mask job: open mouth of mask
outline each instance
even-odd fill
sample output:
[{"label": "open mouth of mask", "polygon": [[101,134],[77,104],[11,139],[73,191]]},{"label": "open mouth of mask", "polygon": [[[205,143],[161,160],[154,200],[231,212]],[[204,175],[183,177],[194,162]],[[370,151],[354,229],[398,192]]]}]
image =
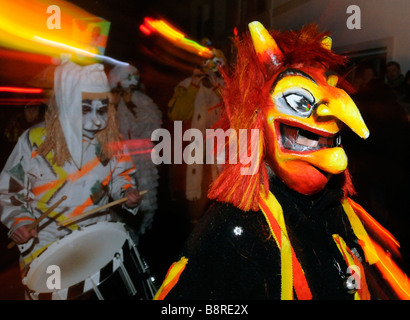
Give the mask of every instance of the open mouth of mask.
[{"label": "open mouth of mask", "polygon": [[283,148],[289,150],[299,152],[309,151],[313,151],[318,150],[324,148],[331,148],[340,146],[341,142],[341,138],[340,133],[324,136],[301,128],[288,125],[281,123],[280,128],[281,140]]}]

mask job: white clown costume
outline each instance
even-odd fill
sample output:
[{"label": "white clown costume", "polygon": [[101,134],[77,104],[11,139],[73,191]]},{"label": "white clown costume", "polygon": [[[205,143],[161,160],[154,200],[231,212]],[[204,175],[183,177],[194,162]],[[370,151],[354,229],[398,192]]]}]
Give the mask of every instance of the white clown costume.
[{"label": "white clown costume", "polygon": [[123,91],[131,90],[130,101],[126,102],[121,98],[118,103],[117,112],[119,127],[120,132],[131,154],[133,162],[136,168],[136,181],[140,190],[148,190],[141,203],[140,208],[141,221],[138,226],[135,226],[134,241],[138,241],[137,238],[151,228],[154,216],[158,207],[157,198],[157,190],[159,183],[159,175],[157,167],[151,159],[151,151],[154,145],[151,139],[152,132],[162,126],[162,115],[160,110],[153,100],[144,93],[136,89],[139,83],[140,78],[138,69],[131,65],[125,66],[116,65],[109,73],[109,81],[111,90],[115,89],[119,89]]},{"label": "white clown costume", "polygon": [[[92,139],[85,138],[82,134],[82,93],[87,92],[92,94],[107,93],[107,100],[109,93],[109,84],[102,65],[96,64],[81,67],[71,62],[65,62],[56,69],[54,82],[55,98],[58,114],[58,119],[61,126],[71,158],[62,165],[56,164],[53,149],[45,157],[38,152],[48,133],[46,129],[47,121],[29,129],[23,133],[11,154],[0,176],[1,221],[10,229],[9,236],[21,226],[30,224],[65,195],[66,197],[38,227],[38,238],[28,243],[21,257],[21,267],[26,266],[58,238],[66,235],[79,227],[102,221],[110,220],[110,216],[106,212],[61,228],[57,223],[107,203],[110,197],[115,200],[122,198],[128,188],[135,187],[134,179],[135,171],[131,158],[124,153],[115,154],[109,158],[104,155],[101,144],[98,139],[98,134]],[[136,214],[139,206],[128,210]]]}]

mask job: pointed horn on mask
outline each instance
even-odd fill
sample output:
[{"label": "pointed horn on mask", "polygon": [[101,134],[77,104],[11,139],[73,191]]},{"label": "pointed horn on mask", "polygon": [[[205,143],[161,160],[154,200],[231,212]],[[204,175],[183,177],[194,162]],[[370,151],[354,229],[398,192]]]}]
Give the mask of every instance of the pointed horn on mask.
[{"label": "pointed horn on mask", "polygon": [[257,21],[249,23],[249,28],[255,50],[262,65],[269,68],[277,68],[282,64],[283,60],[283,54],[278,46],[276,42],[273,38],[261,23]]},{"label": "pointed horn on mask", "polygon": [[325,36],[321,41],[321,43],[322,47],[329,50],[330,52],[332,45],[332,38],[328,36]]}]

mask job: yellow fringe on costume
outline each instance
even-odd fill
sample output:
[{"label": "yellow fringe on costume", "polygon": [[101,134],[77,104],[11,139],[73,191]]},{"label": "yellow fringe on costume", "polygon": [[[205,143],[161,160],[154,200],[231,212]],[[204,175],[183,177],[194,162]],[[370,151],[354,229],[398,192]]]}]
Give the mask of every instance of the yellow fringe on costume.
[{"label": "yellow fringe on costume", "polygon": [[269,226],[271,233],[274,238],[281,253],[281,300],[293,300],[293,290],[294,288],[298,299],[305,300],[313,299],[302,268],[296,256],[292,247],[288,236],[284,219],[282,207],[281,206],[273,194],[269,191],[267,198],[261,191],[259,205]]},{"label": "yellow fringe on costume", "polygon": [[178,281],[181,274],[185,268],[186,264],[188,263],[188,259],[184,257],[183,257],[177,262],[173,263],[167,273],[164,281],[159,289],[155,295],[153,299],[156,300],[163,300],[169,292],[175,285]]}]

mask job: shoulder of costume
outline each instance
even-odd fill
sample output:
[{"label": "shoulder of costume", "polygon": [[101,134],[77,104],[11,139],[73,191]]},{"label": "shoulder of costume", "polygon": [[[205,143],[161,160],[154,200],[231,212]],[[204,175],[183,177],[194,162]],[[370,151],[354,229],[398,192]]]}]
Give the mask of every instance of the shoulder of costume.
[{"label": "shoulder of costume", "polygon": [[152,102],[153,104],[153,99],[146,94],[142,92],[137,90],[138,91],[134,91],[132,95],[132,99],[136,99],[137,100],[133,103],[137,104],[138,101],[144,102],[149,103],[147,102]]},{"label": "shoulder of costume", "polygon": [[186,78],[179,82],[180,83],[176,86],[185,87],[185,88],[189,87],[189,86],[192,82],[192,77],[187,77],[189,78]]},{"label": "shoulder of costume", "polygon": [[41,145],[44,142],[46,131],[44,122],[40,122],[42,123],[37,124],[30,128],[26,131],[27,133],[30,144],[32,147],[37,146],[37,147]]}]

